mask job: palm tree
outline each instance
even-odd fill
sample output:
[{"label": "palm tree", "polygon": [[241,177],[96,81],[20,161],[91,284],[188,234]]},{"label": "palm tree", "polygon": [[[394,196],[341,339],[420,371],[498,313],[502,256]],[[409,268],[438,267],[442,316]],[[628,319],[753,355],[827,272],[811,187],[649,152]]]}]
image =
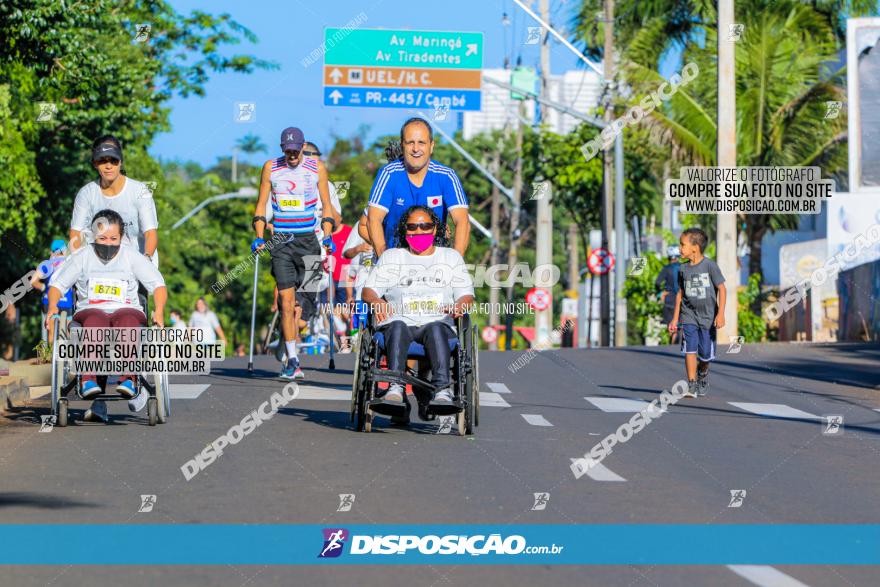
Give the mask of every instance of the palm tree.
[{"label": "palm tree", "polygon": [[[837,43],[834,30],[826,17],[809,6],[790,0],[747,0],[738,3],[739,21],[746,26],[736,47],[737,105],[737,161],[740,166],[821,166],[825,176],[841,174],[846,171],[846,118],[824,119],[827,101],[845,101],[845,93],[840,73],[822,72],[836,57]],[[684,50],[684,62],[696,62],[701,70],[698,77],[678,92],[663,109],[655,110],[646,122],[655,141],[670,148],[673,165],[714,165],[716,153],[716,30],[707,27],[704,44],[693,43]],[[662,19],[656,19],[634,38],[626,68],[627,76],[637,95],[656,87],[663,78],[644,61],[655,57],[658,40],[664,30]],[[795,215],[748,214],[742,220],[750,249],[749,273],[761,273],[762,238],[770,231],[797,228],[799,217]]]},{"label": "palm tree", "polygon": [[265,152],[267,149],[266,145],[261,142],[260,138],[252,133],[250,133],[238,139],[233,149],[232,164],[232,183],[237,182],[237,152],[240,151],[246,154],[253,154],[259,152]]}]

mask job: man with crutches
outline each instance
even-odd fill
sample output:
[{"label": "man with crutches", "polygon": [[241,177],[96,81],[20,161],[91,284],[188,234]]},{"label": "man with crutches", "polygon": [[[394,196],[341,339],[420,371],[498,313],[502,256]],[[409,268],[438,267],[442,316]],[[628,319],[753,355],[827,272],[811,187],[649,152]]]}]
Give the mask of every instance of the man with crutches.
[{"label": "man with crutches", "polygon": [[[303,156],[304,135],[299,128],[289,127],[281,134],[281,148],[283,156],[267,161],[263,166],[258,200],[253,220],[256,237],[252,244],[252,251],[257,251],[265,246],[264,233],[266,226],[267,204],[271,203],[275,239],[270,251],[271,269],[279,291],[281,315],[281,329],[287,357],[280,374],[283,379],[304,379],[298,357],[296,343],[295,294],[311,268],[306,266],[308,260],[321,255],[321,244],[331,250],[333,246],[331,235],[341,218],[331,204],[326,167],[317,159]],[[314,229],[318,220],[316,210],[320,200],[324,216],[320,221],[324,237],[320,244],[316,238]]]}]

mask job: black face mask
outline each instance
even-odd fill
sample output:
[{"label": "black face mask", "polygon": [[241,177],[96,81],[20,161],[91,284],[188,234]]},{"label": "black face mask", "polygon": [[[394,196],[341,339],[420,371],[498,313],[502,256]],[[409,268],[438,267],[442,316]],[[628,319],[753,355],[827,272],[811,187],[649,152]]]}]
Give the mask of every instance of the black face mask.
[{"label": "black face mask", "polygon": [[93,243],[94,250],[99,259],[106,263],[115,257],[120,248],[120,245],[109,245],[97,243]]}]

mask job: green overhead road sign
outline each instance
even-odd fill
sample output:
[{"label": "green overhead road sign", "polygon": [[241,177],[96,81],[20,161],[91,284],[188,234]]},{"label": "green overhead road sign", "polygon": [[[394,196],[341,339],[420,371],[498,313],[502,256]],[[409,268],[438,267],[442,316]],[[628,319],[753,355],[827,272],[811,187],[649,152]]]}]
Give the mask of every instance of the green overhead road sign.
[{"label": "green overhead road sign", "polygon": [[407,31],[393,30],[363,29],[348,30],[328,27],[325,31],[325,65],[348,65],[464,69],[482,69],[483,34],[478,32]]}]

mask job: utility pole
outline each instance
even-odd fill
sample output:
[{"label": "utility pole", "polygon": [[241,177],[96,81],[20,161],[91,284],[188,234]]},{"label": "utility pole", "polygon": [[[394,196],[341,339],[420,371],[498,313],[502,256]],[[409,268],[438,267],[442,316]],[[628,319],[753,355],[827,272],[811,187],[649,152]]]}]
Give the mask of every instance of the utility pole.
[{"label": "utility pole", "polygon": [[237,183],[237,157],[238,147],[233,147],[232,151],[231,172],[231,179],[232,183]]},{"label": "utility pole", "polygon": [[[579,267],[580,265],[578,253],[578,241],[579,237],[577,224],[571,223],[568,227],[568,258],[569,262],[568,275],[569,295],[573,296],[577,300],[579,296],[580,288]],[[571,337],[573,347],[579,347],[578,340],[580,333],[577,333],[577,337],[573,331]],[[569,317],[574,319],[575,324],[579,324],[579,318]]]},{"label": "utility pole", "polygon": [[[603,57],[604,77],[606,85],[605,92],[606,105],[604,115],[605,124],[609,126],[613,119],[612,98],[612,86],[614,79],[613,56],[613,34],[614,0],[604,0],[604,53]],[[611,150],[603,150],[603,192],[601,212],[602,248],[608,251],[613,222],[612,214],[613,210],[614,178],[613,156]],[[611,299],[610,276],[608,272],[600,276],[600,346],[610,346],[610,303]]]},{"label": "utility pole", "polygon": [[[735,41],[729,35],[730,27],[734,22],[734,0],[718,0],[718,113],[717,166],[722,167],[733,167],[737,166],[736,149]],[[739,281],[739,270],[737,266],[737,236],[736,213],[719,213],[717,219],[717,262],[724,277],[727,293],[725,312],[725,326],[717,331],[718,342],[725,343],[738,334],[737,313],[737,293]]]},{"label": "utility pole", "polygon": [[[491,220],[490,229],[492,236],[492,242],[490,256],[490,267],[498,266],[499,260],[500,228],[500,189],[493,183],[491,198]],[[494,328],[499,325],[499,316],[498,307],[500,295],[500,288],[490,286],[490,295],[489,300],[490,304],[489,325]],[[500,170],[500,156],[503,143],[500,138],[493,157],[491,173],[497,177]],[[497,339],[489,343],[489,350],[498,350]],[[508,129],[505,125],[505,140],[508,134]]]},{"label": "utility pole", "polygon": [[[518,243],[521,232],[519,227],[520,209],[520,203],[522,188],[522,169],[523,125],[521,120],[525,118],[525,108],[524,99],[518,104],[520,117],[518,117],[515,144],[516,155],[514,182],[512,193],[509,233],[508,278],[518,260]],[[505,323],[505,346],[507,351],[512,350],[513,330],[513,322],[514,314],[512,310],[513,304],[514,286],[512,282],[508,285],[507,294],[507,307]]]},{"label": "utility pole", "polygon": [[[552,187],[546,179],[537,202],[536,251],[536,266],[552,265],[553,231],[552,210],[551,206],[552,194]],[[544,349],[552,347],[551,333],[553,320],[553,310],[552,304],[545,310],[535,310],[535,349]],[[542,35],[540,53],[541,85],[541,95],[549,98],[549,87],[551,71],[550,62],[549,31],[542,27]],[[549,0],[539,0],[539,6],[541,17],[545,22],[549,22],[550,17]],[[547,104],[540,104],[541,123],[545,124],[548,120],[549,110]],[[536,281],[535,286],[551,290],[553,284]],[[543,271],[539,274],[543,276],[548,273]]]}]

